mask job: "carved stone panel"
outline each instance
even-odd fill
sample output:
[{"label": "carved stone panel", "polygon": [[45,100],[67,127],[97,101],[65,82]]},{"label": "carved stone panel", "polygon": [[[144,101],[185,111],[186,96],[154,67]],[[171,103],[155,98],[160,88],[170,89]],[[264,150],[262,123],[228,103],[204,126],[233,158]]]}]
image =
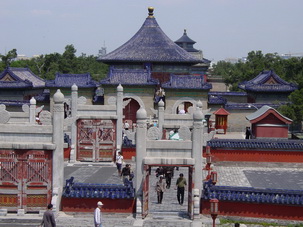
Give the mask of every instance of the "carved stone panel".
[{"label": "carved stone panel", "polygon": [[185,126],[181,126],[179,130],[178,130],[180,138],[180,139],[185,140],[191,140],[191,132],[189,128]]},{"label": "carved stone panel", "polygon": [[48,111],[43,110],[43,111],[40,112],[39,117],[40,121],[42,125],[51,125],[52,123],[52,117],[50,112]]},{"label": "carved stone panel", "polygon": [[5,110],[1,109],[3,110],[0,109],[0,123],[4,124],[8,122],[10,118],[10,113],[4,109]]},{"label": "carved stone panel", "polygon": [[147,136],[149,140],[159,140],[161,137],[161,133],[159,129],[160,128],[154,127],[150,127],[152,128],[149,128],[147,132]]}]

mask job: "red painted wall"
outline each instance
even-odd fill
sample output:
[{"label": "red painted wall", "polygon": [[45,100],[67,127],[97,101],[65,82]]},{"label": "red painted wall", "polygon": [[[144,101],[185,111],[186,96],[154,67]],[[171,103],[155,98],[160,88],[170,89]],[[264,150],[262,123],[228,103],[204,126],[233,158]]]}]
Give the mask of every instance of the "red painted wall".
[{"label": "red painted wall", "polygon": [[[220,215],[227,216],[237,216],[246,217],[265,218],[276,219],[297,220],[303,220],[303,207],[297,206],[291,206],[271,204],[258,204],[234,202],[219,201],[219,213],[218,218]],[[205,214],[210,214],[210,205],[209,201],[202,200],[201,203],[200,213]]]},{"label": "red painted wall", "polygon": [[[248,150],[239,150],[219,149],[215,149],[211,148],[212,161],[214,162],[227,161],[236,161],[259,162],[286,162],[303,163],[303,152],[293,151],[275,151],[277,150],[270,151]],[[205,150],[204,148],[203,155],[205,158]]]},{"label": "red painted wall", "polygon": [[62,211],[67,212],[93,212],[94,210],[97,206],[97,202],[100,201],[104,204],[102,208],[102,212],[106,212],[125,213],[134,213],[135,211],[135,200],[133,199],[109,199],[87,198],[66,198],[62,197],[61,207]]},{"label": "red painted wall", "polygon": [[123,158],[126,160],[131,160],[134,155],[135,158],[136,154],[136,147],[127,148],[123,148],[123,146],[121,150],[122,152]]}]

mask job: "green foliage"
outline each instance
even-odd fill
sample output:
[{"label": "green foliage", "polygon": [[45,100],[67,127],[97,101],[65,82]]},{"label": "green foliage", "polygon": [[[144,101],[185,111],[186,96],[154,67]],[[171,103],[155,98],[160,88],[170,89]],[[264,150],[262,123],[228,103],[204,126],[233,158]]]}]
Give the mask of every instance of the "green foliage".
[{"label": "green foliage", "polygon": [[225,83],[230,86],[230,90],[235,91],[239,91],[238,85],[240,81],[241,82],[251,80],[264,70],[274,70],[276,74],[286,81],[291,82],[298,84],[299,88],[303,88],[303,58],[300,59],[298,58],[283,59],[275,53],[273,54],[269,53],[264,55],[261,51],[252,51],[248,53],[247,60],[244,62],[238,62],[234,64],[222,61],[218,62],[214,67],[213,72],[215,75],[219,75],[223,76]]},{"label": "green foliage", "polygon": [[48,54],[44,55],[28,60],[21,60],[13,61],[17,56],[17,49],[10,50],[7,55],[0,55],[2,60],[0,63],[0,70],[3,71],[8,64],[12,67],[20,67],[22,68],[27,67],[34,73],[44,79],[50,80],[55,78],[56,73],[71,74],[75,74],[90,73],[93,79],[97,81],[106,77],[108,70],[108,66],[104,64],[97,61],[97,57],[93,56],[94,55],[87,56],[84,54],[78,57],[76,55],[76,50],[73,45],[67,45],[63,54],[55,53]]}]

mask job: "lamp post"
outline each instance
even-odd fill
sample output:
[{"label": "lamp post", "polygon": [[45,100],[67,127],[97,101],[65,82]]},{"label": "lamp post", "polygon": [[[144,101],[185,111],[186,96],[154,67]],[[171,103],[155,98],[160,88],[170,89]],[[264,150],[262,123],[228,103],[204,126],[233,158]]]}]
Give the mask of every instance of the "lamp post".
[{"label": "lamp post", "polygon": [[206,179],[207,180],[209,180],[211,176],[210,175],[210,171],[212,170],[211,166],[212,162],[211,162],[212,160],[211,159],[210,146],[206,146],[206,164],[204,168],[203,169],[203,170],[207,170],[208,172]]},{"label": "lamp post", "polygon": [[215,221],[218,214],[218,206],[219,200],[217,199],[211,199],[210,202],[210,210],[211,216],[213,220],[213,227],[215,227]]},{"label": "lamp post", "polygon": [[210,179],[211,179],[213,185],[215,185],[217,182],[217,172],[216,171],[212,171],[210,175]]}]

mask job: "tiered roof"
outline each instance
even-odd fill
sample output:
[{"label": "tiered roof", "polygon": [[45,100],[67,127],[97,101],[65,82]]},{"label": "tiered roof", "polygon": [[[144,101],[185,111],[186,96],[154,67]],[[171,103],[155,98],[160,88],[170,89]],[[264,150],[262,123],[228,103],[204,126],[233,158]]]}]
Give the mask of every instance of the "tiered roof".
[{"label": "tiered roof", "polygon": [[89,73],[81,74],[63,74],[57,73],[55,79],[53,80],[47,81],[46,86],[49,87],[60,87],[69,88],[74,84],[75,84],[80,88],[90,88],[97,87],[98,85],[98,83],[96,81],[92,80],[91,76]]},{"label": "tiered roof", "polygon": [[172,41],[162,30],[158,24],[153,14],[153,8],[149,6],[149,15],[146,19],[142,26],[139,30],[131,39],[121,46],[115,50],[108,54],[103,57],[98,58],[99,61],[107,63],[120,62],[126,63],[127,62],[146,62],[169,63],[178,63],[193,64],[202,63],[203,61],[195,57],[179,46]]},{"label": "tiered roof", "polygon": [[268,92],[272,93],[281,92],[292,92],[298,88],[297,85],[293,84],[294,83],[289,83],[280,78],[273,70],[269,70],[271,71],[263,71],[257,76],[253,79],[252,80],[243,82],[238,85],[239,88],[245,90],[245,91],[256,92]]},{"label": "tiered roof", "polygon": [[9,89],[14,88],[41,88],[45,87],[45,81],[39,77],[34,74],[29,68],[19,68],[7,67],[0,75],[0,88],[5,89],[5,88]]},{"label": "tiered roof", "polygon": [[176,41],[174,42],[178,45],[184,49],[189,52],[199,52],[199,50],[195,49],[193,46],[196,42],[188,37],[188,36],[185,28],[184,31],[184,32],[181,38],[180,38]]}]

